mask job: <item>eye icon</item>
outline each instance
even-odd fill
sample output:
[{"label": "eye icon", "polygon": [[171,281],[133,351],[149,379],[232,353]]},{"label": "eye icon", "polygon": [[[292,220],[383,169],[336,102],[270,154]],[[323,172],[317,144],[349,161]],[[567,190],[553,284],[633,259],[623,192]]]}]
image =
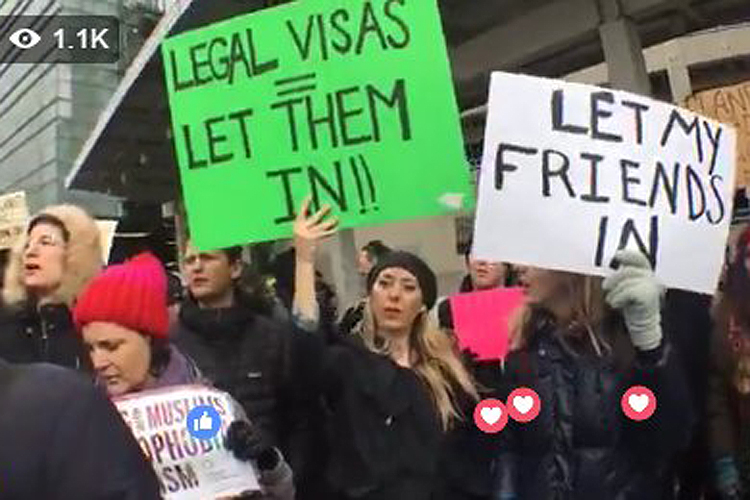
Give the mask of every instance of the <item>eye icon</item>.
[{"label": "eye icon", "polygon": [[34,30],[27,28],[16,30],[9,38],[10,42],[17,47],[21,49],[28,49],[33,47],[40,42],[41,38]]}]

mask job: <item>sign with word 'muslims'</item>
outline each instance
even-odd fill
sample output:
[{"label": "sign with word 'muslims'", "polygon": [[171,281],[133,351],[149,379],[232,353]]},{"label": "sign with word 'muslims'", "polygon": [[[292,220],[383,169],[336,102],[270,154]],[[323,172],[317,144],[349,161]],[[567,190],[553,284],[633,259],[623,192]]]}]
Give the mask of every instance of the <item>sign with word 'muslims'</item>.
[{"label": "sign with word 'muslims'", "polygon": [[295,215],[305,196],[311,195],[313,209],[329,203],[344,227],[371,225],[393,220],[424,217],[454,212],[473,204],[469,175],[464,157],[458,113],[436,0],[328,0],[317,2],[296,2],[242,16],[165,40],[162,50],[172,118],[172,131],[192,238],[200,248],[208,249],[290,236]]},{"label": "sign with word 'muslims'", "polygon": [[[245,418],[237,404],[228,394],[213,388],[197,385],[182,385],[144,391],[117,398],[114,402],[119,412],[154,469],[159,480],[161,494],[165,500],[199,500],[237,497],[245,493],[259,492],[261,488],[255,471],[251,463],[238,460],[226,446],[225,439],[228,427],[235,421]],[[218,427],[209,440],[196,436],[196,429],[189,424],[201,423],[198,418],[190,420],[193,413],[202,413],[201,408],[207,408],[216,415],[215,424],[209,416],[209,430],[212,425]]]},{"label": "sign with word 'muslims'", "polygon": [[495,72],[491,81],[489,111],[482,164],[474,249],[478,257],[586,274],[605,275],[611,272],[614,253],[623,248],[642,251],[649,259],[656,274],[666,286],[713,294],[719,277],[732,211],[734,187],[736,134],[733,128],[680,108],[639,95],[561,81]]}]

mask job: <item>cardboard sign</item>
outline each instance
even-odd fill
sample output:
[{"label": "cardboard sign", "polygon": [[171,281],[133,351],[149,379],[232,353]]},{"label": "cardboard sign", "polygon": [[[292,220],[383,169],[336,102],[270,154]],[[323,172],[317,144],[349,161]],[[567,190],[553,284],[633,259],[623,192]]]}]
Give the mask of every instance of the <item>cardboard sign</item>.
[{"label": "cardboard sign", "polygon": [[172,132],[191,232],[197,246],[207,249],[291,236],[291,224],[304,197],[311,194],[314,209],[328,202],[344,228],[452,213],[473,205],[469,171],[464,155],[457,108],[436,0],[329,0],[320,2],[298,1],[229,20],[165,40],[162,48],[172,119]]},{"label": "cardboard sign", "polygon": [[707,90],[695,94],[686,100],[686,107],[696,112],[734,126],[737,132],[737,176],[736,183],[737,187],[746,187],[750,179],[750,80],[737,85]]},{"label": "cardboard sign", "polygon": [[25,192],[16,192],[6,195],[0,196],[0,249],[8,249],[13,247],[25,233],[29,217],[29,213],[28,206],[26,201]]},{"label": "cardboard sign", "polygon": [[586,85],[496,72],[492,76],[475,230],[475,252],[478,258],[594,275],[607,275],[611,270],[613,256],[622,247],[644,252],[664,286],[713,294],[719,277],[732,211],[734,186],[736,133],[732,128],[683,109],[641,96]]},{"label": "cardboard sign", "polygon": [[[177,386],[164,389],[142,392],[118,399],[115,404],[156,471],[161,484],[161,492],[165,499],[201,500],[235,496],[246,491],[256,491],[260,489],[255,473],[250,464],[238,461],[224,446],[224,437],[231,422],[240,418],[230,396],[223,392],[203,386]],[[221,430],[215,439],[208,440],[197,440],[188,433],[186,419],[188,413],[193,407],[209,404],[216,409],[222,419]]]},{"label": "cardboard sign", "polygon": [[449,297],[450,305],[453,316],[454,325],[460,348],[469,350],[478,355],[478,360],[494,360],[503,359],[508,351],[509,328],[508,321],[515,310],[522,305],[524,298],[523,291],[518,288],[499,288],[490,290],[460,294]]}]

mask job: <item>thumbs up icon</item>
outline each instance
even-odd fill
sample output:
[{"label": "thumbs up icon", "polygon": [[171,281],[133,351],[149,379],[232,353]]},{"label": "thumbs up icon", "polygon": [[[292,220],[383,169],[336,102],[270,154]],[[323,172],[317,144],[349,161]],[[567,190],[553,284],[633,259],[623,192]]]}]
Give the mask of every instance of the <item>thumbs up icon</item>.
[{"label": "thumbs up icon", "polygon": [[208,414],[208,412],[204,412],[199,418],[194,420],[194,432],[205,431],[210,431],[213,427],[213,422],[212,418]]},{"label": "thumbs up icon", "polygon": [[209,405],[202,405],[194,408],[187,414],[186,425],[187,430],[191,436],[197,439],[212,439],[220,432],[222,425],[222,420],[216,409]]}]

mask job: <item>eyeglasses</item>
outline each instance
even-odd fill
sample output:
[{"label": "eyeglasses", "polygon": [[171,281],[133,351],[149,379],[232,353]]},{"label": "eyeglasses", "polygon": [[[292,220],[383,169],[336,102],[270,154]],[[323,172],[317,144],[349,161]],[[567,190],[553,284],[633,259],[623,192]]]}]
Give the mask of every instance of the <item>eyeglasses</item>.
[{"label": "eyeglasses", "polygon": [[27,250],[32,246],[51,247],[61,247],[65,245],[65,243],[63,240],[51,235],[43,235],[37,238],[28,240],[25,245],[24,249]]}]

